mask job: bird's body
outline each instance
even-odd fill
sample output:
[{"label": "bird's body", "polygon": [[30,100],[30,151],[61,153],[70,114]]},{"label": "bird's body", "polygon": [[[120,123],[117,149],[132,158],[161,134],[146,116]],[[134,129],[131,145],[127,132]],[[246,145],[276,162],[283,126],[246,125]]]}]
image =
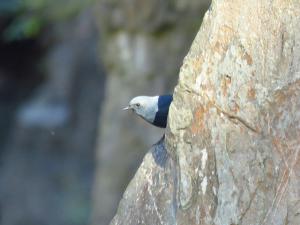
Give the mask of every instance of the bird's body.
[{"label": "bird's body", "polygon": [[158,127],[165,128],[167,124],[167,119],[168,115],[169,107],[173,99],[172,95],[163,95],[159,96],[140,96],[133,98],[130,102],[128,107],[124,108],[125,110],[130,109],[131,109],[138,115],[144,119],[148,122]]},{"label": "bird's body", "polygon": [[160,127],[166,127],[167,123],[167,119],[169,110],[169,107],[173,99],[171,95],[162,95],[164,96],[159,96],[158,101],[158,110],[156,113],[155,118],[153,122],[153,125]]}]

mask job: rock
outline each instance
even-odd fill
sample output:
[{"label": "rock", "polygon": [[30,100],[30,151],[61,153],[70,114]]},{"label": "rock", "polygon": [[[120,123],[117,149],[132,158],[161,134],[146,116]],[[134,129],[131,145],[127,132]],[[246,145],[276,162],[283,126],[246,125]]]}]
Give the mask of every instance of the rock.
[{"label": "rock", "polygon": [[[129,188],[124,194],[117,214],[111,224],[176,224],[176,207],[176,196],[174,196],[176,184],[175,184],[177,177],[176,170],[173,170],[175,163],[175,161],[170,158],[164,144],[164,139],[162,139],[152,147],[150,151],[146,155],[143,162],[135,176],[129,185],[135,186],[140,191],[132,192]],[[164,158],[163,163],[159,158]],[[175,173],[169,173],[171,169]],[[162,222],[166,220],[166,223]]]},{"label": "rock", "polygon": [[238,0],[225,1],[215,0],[204,18],[203,23],[181,68],[179,80],[174,93],[174,100],[169,111],[168,126],[165,141],[158,146],[165,146],[168,157],[163,167],[155,161],[151,152],[146,155],[142,164],[127,188],[116,215],[110,224],[212,224],[219,225],[279,224],[300,225],[300,138],[300,22],[300,2],[261,0],[246,1]]}]

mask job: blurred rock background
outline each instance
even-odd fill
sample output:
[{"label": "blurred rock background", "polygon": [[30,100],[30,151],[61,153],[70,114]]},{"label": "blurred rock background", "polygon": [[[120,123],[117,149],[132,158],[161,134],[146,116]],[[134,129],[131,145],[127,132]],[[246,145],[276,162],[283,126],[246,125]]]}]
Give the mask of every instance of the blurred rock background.
[{"label": "blurred rock background", "polygon": [[209,0],[150,1],[128,0],[121,1],[109,0],[70,1],[66,0],[0,0],[0,200],[0,225],[45,225],[108,224],[115,212],[122,193],[141,162],[146,150],[160,138],[164,131],[152,127],[130,114],[121,112],[121,108],[126,105],[131,98],[137,95],[152,95],[172,92],[177,80],[180,66],[201,23],[200,19],[209,6]]}]

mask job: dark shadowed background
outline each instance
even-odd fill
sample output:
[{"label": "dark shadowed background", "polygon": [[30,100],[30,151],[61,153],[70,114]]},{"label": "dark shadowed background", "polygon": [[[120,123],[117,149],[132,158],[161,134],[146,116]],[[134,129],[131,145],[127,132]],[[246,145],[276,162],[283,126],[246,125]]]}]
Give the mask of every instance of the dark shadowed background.
[{"label": "dark shadowed background", "polygon": [[202,18],[209,5],[209,0],[126,0],[122,1],[112,0],[0,0],[0,225],[61,225],[108,224],[115,213],[123,191],[134,174],[147,149],[161,137],[163,130],[152,127],[130,113],[124,113],[120,109],[125,106],[131,98],[137,95],[153,95],[171,93],[176,83],[181,64],[201,23]]}]

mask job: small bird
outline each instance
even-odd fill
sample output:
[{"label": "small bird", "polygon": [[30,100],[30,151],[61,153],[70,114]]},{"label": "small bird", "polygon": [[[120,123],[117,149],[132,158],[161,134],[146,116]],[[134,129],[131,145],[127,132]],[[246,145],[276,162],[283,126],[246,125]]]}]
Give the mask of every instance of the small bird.
[{"label": "small bird", "polygon": [[163,95],[159,96],[139,96],[132,99],[127,107],[126,107],[122,110],[128,110],[130,109],[145,120],[153,125],[161,128],[165,128],[167,124],[167,120],[169,109],[169,107],[173,99],[172,95]]}]

